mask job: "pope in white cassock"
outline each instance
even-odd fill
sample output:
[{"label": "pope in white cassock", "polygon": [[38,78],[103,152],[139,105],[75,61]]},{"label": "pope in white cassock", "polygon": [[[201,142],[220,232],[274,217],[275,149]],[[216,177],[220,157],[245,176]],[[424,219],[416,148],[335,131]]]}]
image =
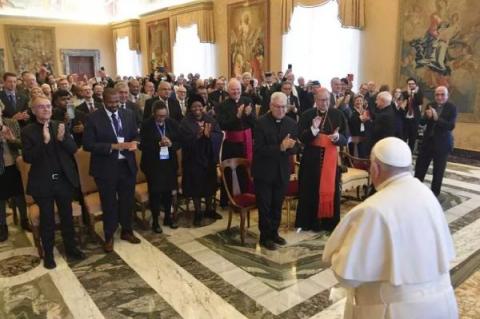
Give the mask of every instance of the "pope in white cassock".
[{"label": "pope in white cassock", "polygon": [[370,170],[371,178],[377,192],[349,212],[338,225],[327,242],[323,257],[324,261],[331,264],[331,268],[342,286],[348,289],[344,318],[367,319],[387,318],[392,319],[449,319],[458,318],[458,311],[449,273],[449,263],[454,257],[454,249],[452,240],[442,208],[430,189],[411,175],[411,152],[407,144],[398,138],[391,137],[380,140],[372,149]]}]

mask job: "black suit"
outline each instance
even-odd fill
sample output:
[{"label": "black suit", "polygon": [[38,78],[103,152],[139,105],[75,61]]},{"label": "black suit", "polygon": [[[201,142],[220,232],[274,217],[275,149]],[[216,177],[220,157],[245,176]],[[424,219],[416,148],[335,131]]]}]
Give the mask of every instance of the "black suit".
[{"label": "black suit", "polygon": [[457,113],[457,109],[455,105],[447,101],[440,110],[438,104],[434,103],[428,106],[436,110],[438,115],[438,121],[424,117],[419,120],[422,125],[427,125],[415,168],[415,177],[423,181],[431,161],[433,160],[433,177],[431,187],[434,195],[439,196],[448,155],[453,149],[453,137],[452,132],[455,127]]},{"label": "black suit", "polygon": [[298,92],[299,94],[299,99],[300,107],[299,114],[300,116],[306,111],[314,107],[315,101],[314,95],[312,92],[304,91],[306,90],[302,90]]},{"label": "black suit", "polygon": [[[135,116],[137,127],[140,128],[143,121],[143,115],[142,111],[139,106],[135,103],[128,100],[124,103],[125,105],[125,109],[130,110]],[[120,108],[123,108],[122,105],[123,104],[120,104]]]},{"label": "black suit", "polygon": [[266,84],[260,88],[260,95],[262,98],[262,105],[260,109],[259,115],[262,115],[268,112],[269,108],[270,100],[271,95],[280,88],[277,87],[279,86],[272,84],[269,88]]},{"label": "black suit", "polygon": [[[86,151],[91,152],[90,169],[90,175],[94,177],[99,190],[103,214],[105,238],[107,241],[111,239],[117,227],[119,220],[122,227],[122,232],[128,233],[132,231],[132,211],[134,203],[134,193],[137,169],[136,161],[134,152],[128,151],[122,151],[120,152],[125,158],[119,159],[119,151],[112,150],[112,145],[118,142],[117,137],[110,118],[105,108],[102,108],[89,115],[83,136],[83,144]],[[130,142],[136,139],[138,133],[135,116],[130,110],[118,109],[117,116],[119,116],[123,132],[123,137],[125,142]]]},{"label": "black suit", "polygon": [[226,99],[228,98],[228,94],[226,91],[222,90],[223,91],[217,90],[212,92],[208,95],[208,99],[211,104],[213,104],[214,108],[215,108]]},{"label": "black suit", "polygon": [[411,151],[413,152],[417,138],[418,132],[418,125],[420,121],[423,102],[423,95],[421,91],[414,93],[410,93],[406,91],[402,93],[405,101],[407,101],[407,105],[404,112],[403,133],[403,140],[407,141]]},{"label": "black suit", "polygon": [[[5,90],[0,91],[0,101],[4,104],[5,108],[3,111],[3,117],[8,118],[12,118],[16,113],[20,112],[29,111],[28,102],[29,101],[28,97],[20,92],[19,91],[15,92],[15,98],[16,102],[15,105],[11,103],[9,98]],[[26,125],[28,121],[19,121],[19,124],[22,126]]]},{"label": "black suit", "polygon": [[[175,120],[179,123],[180,123],[183,118],[183,117],[181,109],[179,102],[174,98],[170,97],[167,99],[167,103],[169,118]],[[151,117],[153,109],[153,104],[160,99],[158,98],[160,97],[154,97],[146,101],[143,116],[144,121],[150,117]]]},{"label": "black suit", "polygon": [[278,235],[278,228],[280,224],[282,205],[283,201],[290,177],[290,162],[289,157],[296,152],[296,147],[285,151],[280,151],[280,146],[284,138],[289,134],[292,139],[297,139],[297,126],[295,121],[286,116],[278,122],[271,113],[267,113],[258,120],[254,133],[254,152],[252,170],[254,180],[257,205],[259,212],[259,218],[260,240],[264,241],[269,239],[274,240]]},{"label": "black suit", "polygon": [[57,141],[57,135],[59,122],[51,120],[49,129],[51,137],[49,143],[45,144],[43,136],[43,125],[37,122],[31,123],[24,127],[21,134],[23,149],[23,157],[26,162],[31,164],[27,186],[27,193],[33,197],[40,210],[40,234],[46,257],[53,257],[55,223],[54,212],[54,203],[56,204],[60,218],[62,235],[67,252],[75,247],[72,213],[72,198],[74,189],[79,187],[79,181],[73,155],[76,151],[77,147],[71,136],[66,132],[63,141]]},{"label": "black suit", "polygon": [[375,117],[373,121],[369,139],[369,150],[371,150],[376,143],[382,139],[387,137],[391,137],[395,136],[396,126],[395,117],[395,113],[391,105],[390,105],[382,109],[377,108]]},{"label": "black suit", "polygon": [[[179,124],[175,121],[167,118],[163,127],[158,127],[154,119],[150,118],[143,123],[140,135],[140,147],[142,153],[140,166],[147,179],[149,196],[149,202],[152,213],[154,226],[157,221],[160,213],[160,205],[162,204],[164,208],[166,222],[171,221],[170,211],[172,202],[172,191],[177,189],[177,171],[178,167],[177,162],[176,152],[179,147]],[[161,148],[159,144],[162,138],[162,133],[172,142],[172,146],[168,148],[168,158],[160,159],[160,152]]]},{"label": "black suit", "polygon": [[85,114],[93,113],[94,111],[98,109],[103,108],[103,103],[97,101],[93,101],[94,109],[93,111],[90,110],[86,101],[77,106],[76,109],[77,110],[82,112]]}]

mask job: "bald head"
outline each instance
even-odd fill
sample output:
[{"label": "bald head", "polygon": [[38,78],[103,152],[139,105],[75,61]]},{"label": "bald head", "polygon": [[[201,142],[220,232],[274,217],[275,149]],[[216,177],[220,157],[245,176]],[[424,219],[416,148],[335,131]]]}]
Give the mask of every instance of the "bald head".
[{"label": "bald head", "polygon": [[442,105],[446,103],[448,99],[449,95],[448,89],[444,86],[440,86],[435,89],[435,96],[434,96],[436,103]]},{"label": "bald head", "polygon": [[325,88],[320,88],[316,91],[315,96],[315,104],[317,108],[318,111],[322,112],[322,113],[327,111],[329,107],[330,101],[330,95],[329,91]]},{"label": "bald head", "polygon": [[241,86],[240,81],[234,78],[232,78],[228,83],[227,90],[230,97],[232,99],[236,101],[240,98],[241,92]]},{"label": "bald head", "polygon": [[172,91],[171,85],[170,83],[165,81],[161,81],[158,86],[158,96],[163,100],[167,100],[170,95]]}]

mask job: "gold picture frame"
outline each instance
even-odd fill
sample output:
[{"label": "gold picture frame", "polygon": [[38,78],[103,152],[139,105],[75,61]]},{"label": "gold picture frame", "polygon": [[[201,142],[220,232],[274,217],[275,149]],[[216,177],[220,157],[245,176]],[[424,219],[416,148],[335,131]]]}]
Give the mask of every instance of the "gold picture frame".
[{"label": "gold picture frame", "polygon": [[152,71],[158,67],[165,67],[168,71],[172,72],[172,54],[170,38],[170,22],[168,18],[159,20],[147,23],[148,59],[150,70],[148,71]]}]

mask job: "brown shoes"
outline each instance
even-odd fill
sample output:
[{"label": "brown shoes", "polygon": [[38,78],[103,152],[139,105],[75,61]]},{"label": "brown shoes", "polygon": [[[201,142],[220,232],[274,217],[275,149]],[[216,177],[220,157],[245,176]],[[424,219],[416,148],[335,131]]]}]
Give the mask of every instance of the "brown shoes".
[{"label": "brown shoes", "polygon": [[106,241],[105,242],[103,246],[103,248],[106,253],[110,253],[113,252],[114,246],[114,242],[112,237],[111,239],[110,239]]},{"label": "brown shoes", "polygon": [[132,244],[139,244],[141,242],[140,239],[134,236],[133,233],[127,232],[123,233],[122,233],[120,237],[121,239],[127,241]]}]

